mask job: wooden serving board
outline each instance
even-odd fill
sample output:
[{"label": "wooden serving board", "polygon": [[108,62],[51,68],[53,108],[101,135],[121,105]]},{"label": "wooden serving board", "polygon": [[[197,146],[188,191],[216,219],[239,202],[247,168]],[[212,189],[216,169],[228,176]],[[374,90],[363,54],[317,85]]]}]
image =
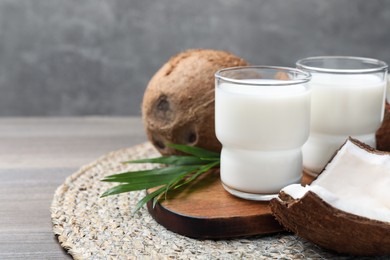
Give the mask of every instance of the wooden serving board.
[{"label": "wooden serving board", "polygon": [[[284,230],[282,226],[278,223],[272,215],[268,202],[246,200],[235,197],[224,190],[220,181],[219,171],[215,171],[203,175],[198,180],[184,187],[169,193],[166,199],[156,204],[154,208],[151,201],[147,205],[149,212],[156,221],[168,229],[179,234],[190,237],[204,239],[217,239],[256,235],[265,235],[280,232]],[[314,179],[305,173],[301,183],[309,183]],[[153,189],[147,191],[150,193]]]}]

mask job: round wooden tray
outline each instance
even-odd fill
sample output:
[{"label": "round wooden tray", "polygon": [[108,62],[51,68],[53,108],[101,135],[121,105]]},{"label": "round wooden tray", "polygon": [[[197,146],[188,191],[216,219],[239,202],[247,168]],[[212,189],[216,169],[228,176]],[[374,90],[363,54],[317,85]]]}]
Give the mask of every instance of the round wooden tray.
[{"label": "round wooden tray", "polygon": [[[206,174],[194,182],[184,187],[169,193],[166,199],[156,204],[154,208],[151,202],[148,203],[148,211],[156,221],[168,229],[179,234],[190,237],[204,239],[218,239],[257,235],[263,235],[277,233],[285,230],[273,217],[269,206],[269,202],[244,200],[236,197],[225,191],[221,184],[220,179],[219,172],[215,171]],[[304,173],[302,180],[303,184],[310,183],[314,178]]]}]

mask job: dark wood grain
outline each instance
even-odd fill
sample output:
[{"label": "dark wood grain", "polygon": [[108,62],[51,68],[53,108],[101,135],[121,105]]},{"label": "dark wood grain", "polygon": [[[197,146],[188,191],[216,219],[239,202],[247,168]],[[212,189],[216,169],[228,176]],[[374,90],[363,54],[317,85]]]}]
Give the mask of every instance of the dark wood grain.
[{"label": "dark wood grain", "polygon": [[[152,203],[148,203],[148,210],[155,220],[170,230],[189,237],[204,239],[216,239],[255,235],[262,235],[280,232],[284,230],[275,219],[272,215],[268,202],[244,200],[233,196],[224,190],[220,181],[219,172],[214,171],[204,175],[196,181],[189,185],[168,193],[167,198],[153,208]],[[313,178],[305,175],[301,182],[305,183],[310,183]]]}]

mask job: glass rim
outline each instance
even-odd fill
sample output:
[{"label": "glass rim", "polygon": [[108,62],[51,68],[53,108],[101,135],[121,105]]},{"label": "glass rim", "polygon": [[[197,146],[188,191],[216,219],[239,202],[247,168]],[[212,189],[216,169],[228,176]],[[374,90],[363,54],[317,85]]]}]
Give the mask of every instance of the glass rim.
[{"label": "glass rim", "polygon": [[[295,68],[275,66],[269,66],[257,65],[255,66],[240,66],[224,68],[217,71],[214,75],[216,79],[225,81],[229,83],[239,84],[240,85],[257,86],[261,85],[262,86],[281,86],[301,84],[309,82],[311,79],[311,73]],[[261,81],[255,83],[245,81],[245,79],[235,79],[228,77],[223,76],[220,74],[228,71],[232,71],[247,70],[245,69],[268,70],[278,70],[282,72],[294,72],[304,76],[302,79],[297,79],[279,80],[275,79],[275,82],[260,83]]]},{"label": "glass rim", "polygon": [[[376,59],[363,57],[351,56],[312,56],[314,57],[309,57],[301,59],[296,62],[296,66],[300,69],[304,69],[310,71],[318,72],[322,73],[343,74],[359,74],[379,72],[383,71],[388,69],[388,66],[386,62]],[[330,59],[337,60],[355,60],[353,61],[367,62],[378,66],[373,68],[351,69],[338,69],[322,67],[308,66],[303,63],[307,61],[324,60],[332,60]]]}]

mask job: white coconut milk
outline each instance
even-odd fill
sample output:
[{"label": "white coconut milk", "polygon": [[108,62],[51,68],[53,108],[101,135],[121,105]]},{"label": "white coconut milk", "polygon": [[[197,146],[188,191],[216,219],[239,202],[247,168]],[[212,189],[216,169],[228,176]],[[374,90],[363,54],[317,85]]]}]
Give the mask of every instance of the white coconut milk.
[{"label": "white coconut milk", "polygon": [[[284,86],[253,86],[225,83],[216,87],[215,112],[216,135],[223,145],[221,156],[221,179],[224,185],[230,188],[244,192],[263,194],[276,193],[283,187],[289,184],[299,182],[302,171],[302,158],[301,147],[307,139],[309,132],[310,102],[310,92],[307,87],[301,84]],[[265,80],[258,81],[264,84]]]},{"label": "white coconut milk", "polygon": [[383,117],[386,82],[378,76],[361,74],[360,75],[326,74],[317,73],[312,75],[312,79],[309,83],[312,89],[311,112],[311,128],[310,136],[303,148],[303,157],[304,167],[309,171],[313,173],[320,172],[336,151],[345,141],[350,136],[354,137],[374,147],[375,147],[375,132],[380,127]]}]

